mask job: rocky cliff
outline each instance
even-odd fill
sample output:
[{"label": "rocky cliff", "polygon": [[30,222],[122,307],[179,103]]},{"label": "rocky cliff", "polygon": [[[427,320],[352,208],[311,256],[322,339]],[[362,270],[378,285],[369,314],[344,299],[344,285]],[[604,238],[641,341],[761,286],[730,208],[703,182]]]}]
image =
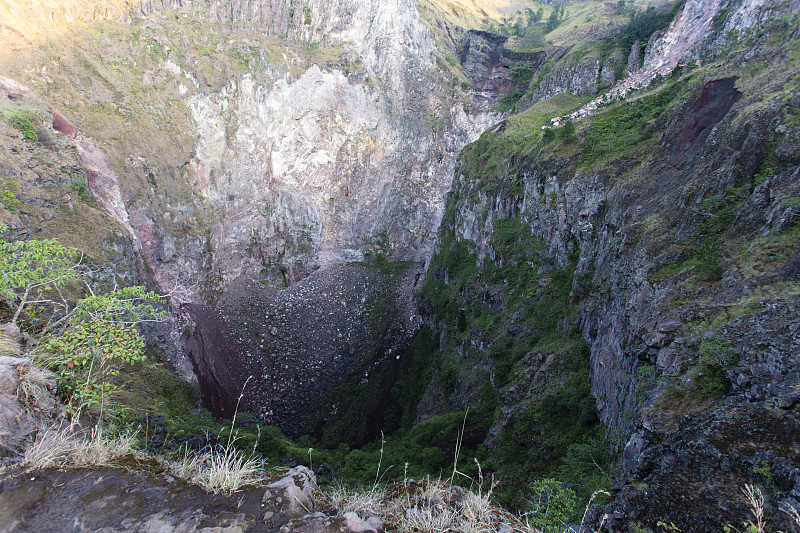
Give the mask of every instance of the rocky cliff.
[{"label": "rocky cliff", "polygon": [[[660,516],[684,530],[711,531],[728,521],[736,525],[747,518],[741,488],[748,483],[763,483],[774,527],[789,527],[778,506],[799,506],[793,489],[798,470],[794,434],[798,426],[795,394],[797,338],[791,318],[797,305],[798,127],[796,18],[789,4],[713,4],[688,1],[682,13],[699,12],[715,26],[691,45],[682,40],[678,63],[686,65],[639,97],[612,104],[577,124],[577,135],[565,128],[539,134],[548,117],[545,106],[538,105],[490,130],[463,151],[422,295],[426,322],[438,338],[438,356],[431,358],[432,378],[415,409],[419,419],[473,405],[495,394],[498,409],[486,442],[500,463],[514,461],[508,442],[523,439],[532,447],[525,464],[532,471],[563,458],[566,450],[559,436],[570,430],[587,435],[594,423],[585,399],[596,397],[597,414],[620,449],[627,443],[618,495],[604,519],[609,531],[655,526]],[[678,20],[660,42],[687,30]],[[749,12],[761,25],[741,23]],[[566,419],[552,419],[555,405]],[[580,386],[583,371],[591,390]],[[646,56],[645,65],[665,59]],[[724,37],[717,32],[736,27]]]},{"label": "rocky cliff", "polygon": [[[229,413],[250,374],[231,372],[234,342],[215,348],[199,340],[216,334],[218,323],[179,304],[228,302],[249,279],[279,290],[299,282],[319,269],[344,263],[424,260],[430,254],[457,152],[497,117],[472,103],[473,93],[443,60],[432,31],[422,20],[412,2],[255,2],[100,2],[88,9],[81,3],[2,4],[8,53],[2,59],[9,113],[22,113],[35,130],[73,150],[82,173],[64,186],[81,192],[120,227],[112,234],[101,232],[92,248],[103,251],[117,238],[140,259],[133,274],[120,275],[152,282],[173,298],[174,328],[157,339],[174,363],[189,371],[189,363],[176,349],[193,316],[198,322],[193,364],[209,403],[219,415]],[[375,313],[341,319],[361,332],[359,347],[314,343],[312,335],[284,348],[296,354],[282,362],[296,370],[283,381],[322,382],[304,393],[315,402],[286,401],[279,407],[255,405],[264,398],[253,398],[253,410],[293,434],[309,424],[291,412],[315,410],[334,384],[343,385],[386,356],[389,362],[403,347],[379,338],[385,331],[386,314],[409,320],[408,297],[415,278],[401,282],[405,298],[381,296],[377,288],[359,295],[370,299],[357,308],[354,294],[346,297],[348,309]],[[391,273],[354,269],[335,270],[342,287],[395,285]],[[246,331],[236,331],[259,352],[259,364],[282,355]],[[259,328],[269,326],[270,304],[257,298],[260,308],[242,308]],[[30,235],[32,221],[9,215],[15,236]],[[39,199],[30,185],[26,179],[20,194],[26,213]],[[338,361],[344,352],[348,362],[316,376],[315,360]],[[309,316],[283,316],[287,329],[304,328]],[[251,386],[267,392],[265,372],[256,368]],[[375,435],[369,415],[354,441]],[[58,215],[52,223],[66,233],[80,231]],[[272,299],[284,303],[299,298],[287,292]],[[411,327],[395,335],[407,344]],[[383,402],[376,400],[369,408],[377,414]],[[318,325],[327,336],[334,323]],[[328,288],[326,273],[317,282]]]},{"label": "rocky cliff", "polygon": [[[412,2],[309,3],[300,9],[290,3],[139,2],[136,6],[111,4],[91,17],[77,4],[14,8],[6,38],[20,52],[6,56],[4,72],[34,87],[34,95],[55,108],[85,136],[96,139],[107,159],[92,192],[100,196],[120,198],[110,213],[132,233],[163,290],[182,283],[195,295],[214,296],[242,273],[262,278],[279,287],[296,282],[323,264],[361,259],[372,252],[396,259],[423,259],[430,248],[457,151],[493,120],[486,114],[464,114],[470,96],[459,88],[449,89],[448,73],[438,68],[433,34],[420,19]],[[42,46],[39,22],[59,30]],[[95,23],[81,27],[76,23],[94,19]]]}]

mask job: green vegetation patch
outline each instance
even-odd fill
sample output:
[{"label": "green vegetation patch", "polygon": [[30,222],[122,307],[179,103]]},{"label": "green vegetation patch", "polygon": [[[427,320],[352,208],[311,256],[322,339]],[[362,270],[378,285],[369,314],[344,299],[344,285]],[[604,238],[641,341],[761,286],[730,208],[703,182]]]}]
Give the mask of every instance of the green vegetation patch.
[{"label": "green vegetation patch", "polygon": [[542,127],[549,126],[551,119],[568,113],[578,108],[588,101],[591,97],[581,97],[570,94],[561,94],[539,102],[524,112],[507,119],[499,126],[482,134],[478,140],[464,148],[461,154],[461,170],[472,177],[481,179],[485,190],[490,191],[499,186],[510,185],[515,188],[522,184],[518,179],[505,183],[509,168],[520,165],[516,161],[522,159],[529,160],[540,154],[543,147],[557,138],[561,142],[571,142],[574,138],[574,132],[559,133],[561,128],[556,129],[552,138],[545,137],[549,130]]},{"label": "green vegetation patch", "polygon": [[[585,503],[593,491],[609,483],[601,471],[609,466],[608,448],[589,387],[589,350],[578,328],[563,325],[579,316],[572,292],[577,254],[573,254],[566,268],[556,265],[546,252],[546,244],[519,215],[492,219],[491,251],[479,259],[474,242],[455,238],[455,214],[461,204],[475,201],[474,190],[485,191],[490,201],[499,196],[506,201],[519,194],[517,180],[502,178],[521,175],[522,158],[509,160],[502,176],[488,171],[486,164],[477,166],[477,175],[470,174],[467,160],[462,168],[470,179],[448,199],[440,235],[441,251],[432,258],[421,294],[440,327],[441,336],[425,331],[414,355],[414,362],[399,383],[413,384],[413,390],[403,395],[401,418],[408,424],[418,415],[416,402],[426,393],[429,401],[441,392],[441,407],[453,410],[464,391],[471,391],[471,411],[497,428],[488,448],[483,440],[465,448],[482,466],[484,475],[495,474],[500,483],[495,491],[500,502],[515,509],[528,510],[526,500],[530,495],[518,489],[548,476],[576,494],[579,501]],[[504,399],[503,406],[512,409],[513,416],[498,412],[500,397],[517,388],[522,395],[518,400]],[[497,147],[488,136],[471,147],[476,151],[464,157],[469,158]],[[491,135],[508,138],[512,122],[508,122],[505,131]],[[471,435],[481,433],[471,425],[469,419],[464,430]],[[547,366],[537,380],[531,381],[540,366]],[[595,458],[581,465],[588,455]],[[487,184],[497,184],[487,193]],[[489,153],[484,156],[489,159],[497,155]],[[484,348],[473,347],[479,342]]]},{"label": "green vegetation patch", "polygon": [[581,166],[588,167],[600,161],[612,159],[621,156],[642,142],[651,139],[652,133],[649,127],[650,123],[664,113],[674,101],[679,92],[681,86],[676,80],[655,92],[635,100],[612,103],[608,108],[597,113],[586,131],[586,136],[582,149],[579,162]]},{"label": "green vegetation patch", "polygon": [[0,178],[0,202],[6,210],[12,213],[16,212],[21,202],[17,195],[19,192],[19,183],[14,180],[6,178]]},{"label": "green vegetation patch", "polygon": [[26,104],[9,104],[0,108],[0,116],[8,123],[18,130],[26,140],[39,141],[39,136],[37,124],[40,122],[39,114],[40,110],[34,106]]}]

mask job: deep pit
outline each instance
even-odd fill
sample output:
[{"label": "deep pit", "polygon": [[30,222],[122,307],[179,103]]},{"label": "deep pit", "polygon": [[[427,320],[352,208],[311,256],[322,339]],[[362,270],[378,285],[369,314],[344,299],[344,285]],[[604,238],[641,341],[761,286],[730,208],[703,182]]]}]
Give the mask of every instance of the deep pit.
[{"label": "deep pit", "polygon": [[186,347],[201,387],[205,404],[219,417],[232,417],[237,407],[252,414],[265,423],[275,425],[289,435],[311,434],[327,444],[347,443],[357,445],[373,440],[384,427],[384,415],[391,400],[390,392],[400,368],[408,362],[408,346],[418,327],[418,318],[409,298],[419,274],[419,265],[412,263],[379,263],[374,264],[339,264],[320,269],[298,283],[277,292],[251,279],[239,278],[227,289],[216,307],[194,304],[187,307],[197,326]]}]

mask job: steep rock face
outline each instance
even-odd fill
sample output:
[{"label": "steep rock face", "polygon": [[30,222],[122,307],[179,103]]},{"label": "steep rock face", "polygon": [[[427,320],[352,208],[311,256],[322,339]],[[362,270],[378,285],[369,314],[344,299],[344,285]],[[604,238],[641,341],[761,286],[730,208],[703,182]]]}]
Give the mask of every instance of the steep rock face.
[{"label": "steep rock face", "polygon": [[[253,278],[279,289],[299,282],[321,267],[375,259],[419,261],[430,253],[457,152],[496,118],[491,112],[466,112],[472,99],[438,64],[434,38],[411,1],[311,1],[300,7],[289,1],[198,2],[168,1],[124,3],[45,2],[20,9],[3,2],[12,30],[1,37],[13,52],[0,58],[4,71],[28,87],[3,82],[29,100],[49,104],[53,127],[70,141],[87,173],[84,188],[120,227],[141,260],[135,274],[121,273],[122,277],[151,280],[173,298],[174,329],[152,333],[162,348],[189,378],[190,360],[209,407],[218,415],[231,415],[246,382],[253,375],[243,406],[294,435],[303,430],[334,439],[362,442],[374,436],[410,335],[412,310],[398,294],[414,285],[364,274],[372,296],[383,298],[373,317],[349,317],[345,327],[357,329],[362,345],[314,344],[309,337],[284,337],[264,349],[252,332],[284,313],[288,324],[304,323],[288,309],[274,307],[294,293],[266,296],[254,288],[255,303],[223,309],[224,319],[212,308],[177,304],[226,301]],[[362,400],[338,405],[333,391],[345,385],[363,391]],[[179,347],[194,318],[196,328],[185,358]],[[15,232],[35,232],[35,222],[14,219]],[[286,378],[272,376],[258,366],[265,365],[275,372],[280,359]],[[230,318],[241,313],[249,317],[248,326]],[[387,326],[381,322],[396,314],[399,318]],[[362,281],[347,271],[352,286]]]},{"label": "steep rock face", "polygon": [[488,110],[514,87],[515,83],[510,68],[523,65],[527,68],[535,70],[541,66],[545,59],[545,51],[529,52],[518,52],[505,47],[507,37],[484,31],[468,30],[462,39],[458,51],[459,60],[465,75],[470,80],[475,91],[479,108]]},{"label": "steep rock face", "polygon": [[[48,6],[16,14],[21,19],[85,22],[118,17],[124,22],[105,22],[106,35],[133,32],[131,41],[105,47],[103,60],[93,58],[92,41],[58,42],[67,53],[20,52],[23,62],[10,58],[12,75],[45,89],[39,92],[79,131],[103,144],[107,166],[97,170],[107,184],[120,183],[119,187],[95,187],[96,192],[121,201],[103,202],[110,214],[131,230],[162,289],[185,285],[191,297],[218,295],[225,285],[241,275],[255,275],[277,286],[295,282],[323,264],[364,259],[365,253],[418,261],[429,251],[457,151],[494,118],[490,115],[463,112],[470,95],[457,91],[443,96],[446,77],[435,65],[438,55],[431,31],[420,21],[413,1],[384,2],[309,2],[301,9],[288,2],[140,2],[126,10],[114,4],[94,17],[75,15],[82,8],[70,2],[48,12]],[[38,39],[32,24],[17,24],[29,43]],[[73,90],[86,104],[70,114]],[[143,86],[151,105],[134,94]]]},{"label": "steep rock face", "polygon": [[579,95],[592,95],[597,93],[598,83],[601,79],[601,69],[606,69],[605,80],[613,80],[614,65],[601,65],[600,60],[593,60],[586,62],[582,62],[576,66],[563,67],[563,66],[556,67],[546,73],[543,77],[544,81],[534,90],[529,102],[533,103],[562,93],[571,93]]},{"label": "steep rock face", "polygon": [[[795,378],[796,333],[785,319],[793,314],[798,289],[794,259],[796,253],[798,168],[788,146],[797,147],[795,83],[782,67],[756,77],[730,77],[742,64],[758,65],[790,60],[787,51],[799,37],[796,30],[781,30],[797,19],[773,3],[758,13],[783,17],[752,32],[753,45],[736,47],[729,60],[721,59],[714,48],[683,48],[703,57],[709,66],[702,74],[687,71],[649,96],[613,107],[581,126],[576,141],[527,138],[522,146],[509,144],[516,119],[488,132],[464,151],[428,278],[431,287],[456,298],[437,298],[435,291],[423,292],[427,323],[438,333],[440,354],[452,354],[456,370],[438,374],[454,380],[449,398],[434,381],[419,403],[417,414],[475,406],[481,395],[464,393],[478,384],[467,377],[482,370],[503,402],[487,444],[502,455],[503,434],[533,435],[531,446],[546,455],[553,440],[543,432],[548,418],[528,405],[548,380],[572,383],[567,364],[581,352],[568,350],[571,327],[577,326],[588,345],[589,380],[600,418],[621,438],[616,444],[630,458],[608,531],[630,530],[635,522],[650,527],[677,510],[658,497],[684,475],[693,482],[681,505],[681,529],[709,531],[722,522],[739,523],[747,518],[738,489],[758,477],[758,460],[746,447],[749,437],[726,430],[746,419],[752,431],[765,435],[797,431],[796,397],[790,391]],[[795,441],[764,438],[770,467],[782,470],[782,486],[793,486],[796,474]],[[550,307],[558,322],[551,327],[534,305],[567,281],[570,307]],[[800,500],[785,492],[764,489],[776,527],[788,527],[778,504],[796,507]],[[719,454],[706,445],[705,423],[714,425],[731,440]],[[771,418],[759,414],[769,405],[785,410]],[[542,337],[561,334],[561,346],[542,343]],[[553,388],[554,405],[574,406]],[[679,443],[698,441],[697,456]],[[468,344],[461,341],[464,326],[470,331]],[[486,310],[504,322],[486,321]],[[644,493],[636,483],[650,485]]]}]

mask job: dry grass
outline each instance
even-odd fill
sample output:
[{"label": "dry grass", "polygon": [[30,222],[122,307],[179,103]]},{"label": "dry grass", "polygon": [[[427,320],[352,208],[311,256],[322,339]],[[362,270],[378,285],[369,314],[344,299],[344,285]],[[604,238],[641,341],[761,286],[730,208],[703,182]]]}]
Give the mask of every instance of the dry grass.
[{"label": "dry grass", "polygon": [[264,470],[264,461],[235,448],[230,443],[226,446],[209,446],[199,453],[185,448],[183,455],[179,460],[168,462],[169,468],[175,475],[200,486],[205,490],[216,494],[221,492],[232,493],[237,491],[244,486],[256,484],[267,479]]},{"label": "dry grass", "polygon": [[126,433],[110,436],[105,434],[101,426],[97,426],[87,433],[74,423],[60,427],[49,428],[42,431],[31,445],[24,451],[22,465],[32,469],[97,466],[108,466],[117,464],[125,457],[142,455],[135,449],[136,433]]},{"label": "dry grass", "polygon": [[[385,488],[379,484],[383,450],[381,446],[381,461],[378,465],[375,482],[370,490],[361,490],[339,486],[323,491],[322,496],[327,505],[334,508],[340,517],[355,512],[362,520],[377,517],[391,530],[420,533],[490,533],[501,531],[520,533],[537,533],[534,529],[515,516],[494,505],[491,500],[496,483],[493,478],[487,491],[483,491],[484,481],[480,464],[475,460],[480,475],[476,482],[458,470],[457,460],[463,438],[463,424],[456,443],[452,475],[448,480],[426,478],[421,481],[410,480],[404,475],[403,481]],[[455,485],[453,481],[457,475],[473,481],[469,490]],[[407,474],[408,463],[404,467]]]},{"label": "dry grass", "polygon": [[19,348],[17,343],[13,340],[9,338],[0,330],[0,356],[6,356],[19,357]]},{"label": "dry grass", "polygon": [[788,515],[792,521],[796,526],[800,527],[800,512],[796,509],[788,504],[784,503],[780,506],[780,510]]},{"label": "dry grass", "polygon": [[322,493],[326,503],[335,509],[340,517],[349,512],[354,512],[362,518],[367,518],[371,516],[380,516],[382,513],[383,504],[387,497],[387,492],[385,488],[379,487],[374,487],[368,491],[360,490],[339,484],[327,489]]},{"label": "dry grass", "polygon": [[45,417],[53,414],[57,407],[54,393],[56,386],[55,374],[36,365],[31,360],[18,366],[19,376],[19,382],[17,390],[17,394],[20,404],[30,412],[39,417]]},{"label": "dry grass", "polygon": [[421,481],[405,480],[389,487],[374,486],[368,490],[360,490],[338,486],[324,490],[323,495],[325,503],[334,508],[340,517],[353,511],[363,519],[378,517],[391,529],[408,532],[425,533],[492,533],[501,529],[522,533],[535,533],[534,530],[512,515],[495,506],[491,501],[492,489],[484,493],[479,487],[476,491],[463,489],[440,479],[427,478]]},{"label": "dry grass", "polygon": [[748,500],[751,507],[751,511],[754,517],[754,521],[749,522],[750,529],[760,533],[764,531],[765,522],[764,521],[764,498],[760,489],[748,483],[742,491]]}]

